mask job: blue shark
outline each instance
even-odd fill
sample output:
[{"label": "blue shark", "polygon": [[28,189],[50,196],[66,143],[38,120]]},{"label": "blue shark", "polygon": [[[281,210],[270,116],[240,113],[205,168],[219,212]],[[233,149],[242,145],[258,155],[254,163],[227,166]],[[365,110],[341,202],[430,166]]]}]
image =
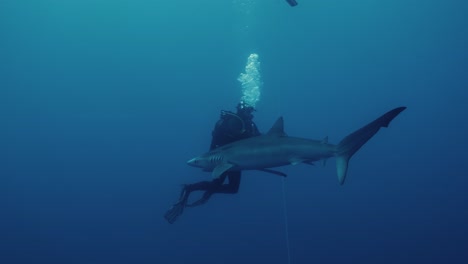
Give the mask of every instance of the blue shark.
[{"label": "blue shark", "polygon": [[313,165],[316,161],[326,160],[332,157],[336,157],[336,167],[339,184],[344,184],[347,173],[349,161],[354,154],[383,127],[388,127],[391,121],[403,111],[407,107],[399,107],[389,111],[368,124],[345,137],[336,145],[328,143],[328,139],[317,140],[288,136],[284,131],[284,124],[283,117],[279,117],[274,124],[266,134],[233,142],[215,149],[193,158],[187,161],[188,165],[200,168],[206,171],[212,172],[212,177],[217,178],[227,171],[258,170],[283,176],[287,174],[271,169],[278,167],[303,163]]}]

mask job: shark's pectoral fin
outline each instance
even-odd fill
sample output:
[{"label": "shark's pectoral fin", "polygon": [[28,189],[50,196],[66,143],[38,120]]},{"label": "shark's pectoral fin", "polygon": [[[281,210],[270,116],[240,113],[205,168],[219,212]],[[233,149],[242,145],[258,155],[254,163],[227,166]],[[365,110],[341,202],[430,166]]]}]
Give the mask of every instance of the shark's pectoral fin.
[{"label": "shark's pectoral fin", "polygon": [[218,165],[213,169],[212,173],[212,177],[214,178],[218,178],[219,177],[225,172],[231,169],[235,165],[228,163],[223,163]]},{"label": "shark's pectoral fin", "polygon": [[285,177],[287,177],[287,174],[286,174],[282,172],[269,169],[258,169],[261,171],[274,174]]}]

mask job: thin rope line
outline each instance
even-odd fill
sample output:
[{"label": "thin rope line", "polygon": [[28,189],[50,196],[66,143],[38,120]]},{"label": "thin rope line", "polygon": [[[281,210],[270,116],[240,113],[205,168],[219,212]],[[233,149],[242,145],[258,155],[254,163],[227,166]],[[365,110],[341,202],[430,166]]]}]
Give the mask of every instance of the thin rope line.
[{"label": "thin rope line", "polygon": [[286,244],[287,250],[288,264],[291,264],[290,242],[289,239],[289,226],[288,221],[287,206],[286,199],[285,182],[285,178],[283,178],[282,184],[283,202],[284,215],[285,227]]}]

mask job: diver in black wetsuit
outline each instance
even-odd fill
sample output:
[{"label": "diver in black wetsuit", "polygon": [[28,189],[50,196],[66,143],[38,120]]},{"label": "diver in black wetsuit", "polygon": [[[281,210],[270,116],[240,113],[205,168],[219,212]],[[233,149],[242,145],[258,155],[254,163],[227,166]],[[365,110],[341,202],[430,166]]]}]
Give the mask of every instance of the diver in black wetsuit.
[{"label": "diver in black wetsuit", "polygon": [[297,1],[295,0],[286,0],[291,7],[293,7],[297,5],[298,5]]},{"label": "diver in black wetsuit", "polygon": [[[185,207],[193,207],[203,204],[208,201],[212,194],[217,193],[236,194],[239,189],[241,177],[241,171],[227,171],[218,178],[211,181],[203,181],[192,184],[187,184],[183,186],[178,202],[171,207],[166,213],[164,217],[170,224],[174,223],[177,217],[181,215]],[[252,120],[254,108],[241,101],[237,106],[237,112],[225,111],[221,111],[221,115],[219,120],[216,124],[212,134],[212,139],[210,149],[211,150],[235,141],[251,137],[261,135],[256,125]],[[188,204],[188,199],[192,191],[204,191],[202,197],[198,200],[192,203]],[[228,183],[223,184],[227,177]]]}]

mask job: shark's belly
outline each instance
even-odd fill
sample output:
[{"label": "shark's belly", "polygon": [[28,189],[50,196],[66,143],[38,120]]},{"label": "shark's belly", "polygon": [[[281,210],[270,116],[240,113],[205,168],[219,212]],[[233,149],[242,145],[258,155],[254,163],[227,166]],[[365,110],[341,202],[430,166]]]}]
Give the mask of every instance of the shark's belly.
[{"label": "shark's belly", "polygon": [[312,142],[287,142],[287,144],[267,145],[260,144],[247,149],[235,150],[228,156],[230,156],[229,161],[242,170],[272,168],[304,162],[312,162],[328,158],[334,155],[334,147],[331,145]]}]

